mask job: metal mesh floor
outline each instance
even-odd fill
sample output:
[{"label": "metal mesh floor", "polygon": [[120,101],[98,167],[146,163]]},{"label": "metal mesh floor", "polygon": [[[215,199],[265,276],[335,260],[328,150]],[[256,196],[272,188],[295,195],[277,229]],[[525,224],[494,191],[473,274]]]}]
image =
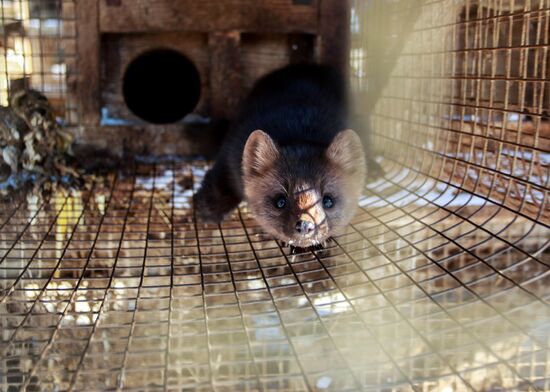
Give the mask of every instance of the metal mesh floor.
[{"label": "metal mesh floor", "polygon": [[0,242],[1,340],[0,390],[206,390],[367,390],[394,391],[531,390],[550,390],[549,227],[489,201],[473,204],[471,195],[391,161],[384,161],[385,178],[368,184],[359,212],[346,233],[334,239],[325,250],[294,254],[260,232],[244,205],[218,227],[195,224],[189,199],[205,171],[203,163],[136,164],[132,170],[112,175],[88,192],[54,196],[47,201],[17,200],[1,206]]}]

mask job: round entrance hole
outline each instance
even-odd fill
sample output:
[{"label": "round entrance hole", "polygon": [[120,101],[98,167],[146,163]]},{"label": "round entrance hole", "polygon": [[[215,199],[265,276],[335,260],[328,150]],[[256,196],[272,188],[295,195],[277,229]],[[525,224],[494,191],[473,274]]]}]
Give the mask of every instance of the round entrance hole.
[{"label": "round entrance hole", "polygon": [[200,75],[194,64],[186,57],[177,51],[166,49],[156,49],[142,54],[132,61],[127,68],[123,78],[123,96],[126,103],[131,112],[145,121],[156,124],[165,124],[177,122],[194,109],[200,97],[201,90]]}]

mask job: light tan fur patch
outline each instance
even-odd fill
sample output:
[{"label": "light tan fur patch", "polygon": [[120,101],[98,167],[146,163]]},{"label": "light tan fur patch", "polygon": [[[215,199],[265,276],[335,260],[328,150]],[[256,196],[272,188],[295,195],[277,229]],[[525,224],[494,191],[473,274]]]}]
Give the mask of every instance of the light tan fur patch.
[{"label": "light tan fur patch", "polygon": [[322,197],[316,189],[308,184],[303,184],[295,188],[295,197],[298,214],[297,221],[300,220],[309,221],[313,223],[318,227],[326,223],[326,215],[322,205]]}]

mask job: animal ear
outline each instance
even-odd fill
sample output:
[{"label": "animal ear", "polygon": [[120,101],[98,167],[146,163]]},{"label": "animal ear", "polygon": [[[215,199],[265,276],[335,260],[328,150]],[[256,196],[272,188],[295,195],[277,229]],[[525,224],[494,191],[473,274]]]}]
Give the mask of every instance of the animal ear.
[{"label": "animal ear", "polygon": [[350,174],[356,173],[364,173],[366,163],[361,141],[356,132],[350,129],[346,129],[338,133],[329,146],[326,152],[327,158],[334,163]]},{"label": "animal ear", "polygon": [[279,151],[275,143],[268,134],[261,130],[256,130],[250,134],[244,148],[242,163],[242,168],[244,176],[258,175],[263,173],[272,166],[275,161],[279,158]]}]

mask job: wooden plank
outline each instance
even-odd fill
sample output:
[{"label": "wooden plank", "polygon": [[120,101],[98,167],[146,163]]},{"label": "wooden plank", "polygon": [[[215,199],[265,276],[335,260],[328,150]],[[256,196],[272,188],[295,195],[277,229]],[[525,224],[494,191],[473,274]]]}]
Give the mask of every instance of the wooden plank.
[{"label": "wooden plank", "polygon": [[313,1],[309,4],[296,4],[291,0],[119,0],[115,2],[111,0],[100,0],[100,31],[117,33],[132,32],[177,31],[205,32],[238,30],[242,32],[267,32],[282,33],[299,32],[316,34],[318,29],[318,5],[319,0]]},{"label": "wooden plank", "polygon": [[243,93],[245,96],[259,78],[276,69],[282,67],[290,62],[290,52],[288,49],[288,36],[279,34],[246,34],[241,36],[241,60],[243,72]]},{"label": "wooden plank", "polygon": [[347,76],[349,65],[350,31],[350,5],[349,0],[320,0],[320,17],[319,24],[320,46],[320,62],[331,65],[341,70]]},{"label": "wooden plank", "polygon": [[98,30],[99,23],[98,14],[98,0],[78,0],[76,3],[76,16],[78,32],[77,35],[77,71],[76,79],[77,99],[80,112],[80,123],[85,126],[89,126],[98,125],[100,120],[100,38]]},{"label": "wooden plank", "polygon": [[199,155],[208,158],[213,158],[218,151],[226,131],[224,123],[213,122],[205,125],[178,124],[160,125],[150,125],[86,127],[80,134],[75,143],[74,150],[77,155],[83,150],[91,150],[106,151],[115,156],[119,157],[137,155],[183,155],[194,156]]},{"label": "wooden plank", "polygon": [[288,50],[291,64],[292,63],[310,62],[314,60],[314,50],[315,36],[308,34],[287,34],[288,46]]},{"label": "wooden plank", "polygon": [[237,30],[227,32],[214,32],[210,34],[208,42],[210,51],[210,69],[211,115],[217,118],[231,118],[235,116],[242,96],[242,68],[240,48],[240,34]]},{"label": "wooden plank", "polygon": [[102,102],[111,117],[141,122],[127,107],[122,94],[122,84],[124,73],[130,62],[143,53],[152,50],[160,48],[166,48],[174,50],[186,56],[198,69],[201,80],[201,97],[193,113],[201,115],[208,115],[209,94],[209,71],[210,63],[207,34],[198,33],[173,32],[163,32],[147,34],[114,34],[104,35],[102,43]]}]

